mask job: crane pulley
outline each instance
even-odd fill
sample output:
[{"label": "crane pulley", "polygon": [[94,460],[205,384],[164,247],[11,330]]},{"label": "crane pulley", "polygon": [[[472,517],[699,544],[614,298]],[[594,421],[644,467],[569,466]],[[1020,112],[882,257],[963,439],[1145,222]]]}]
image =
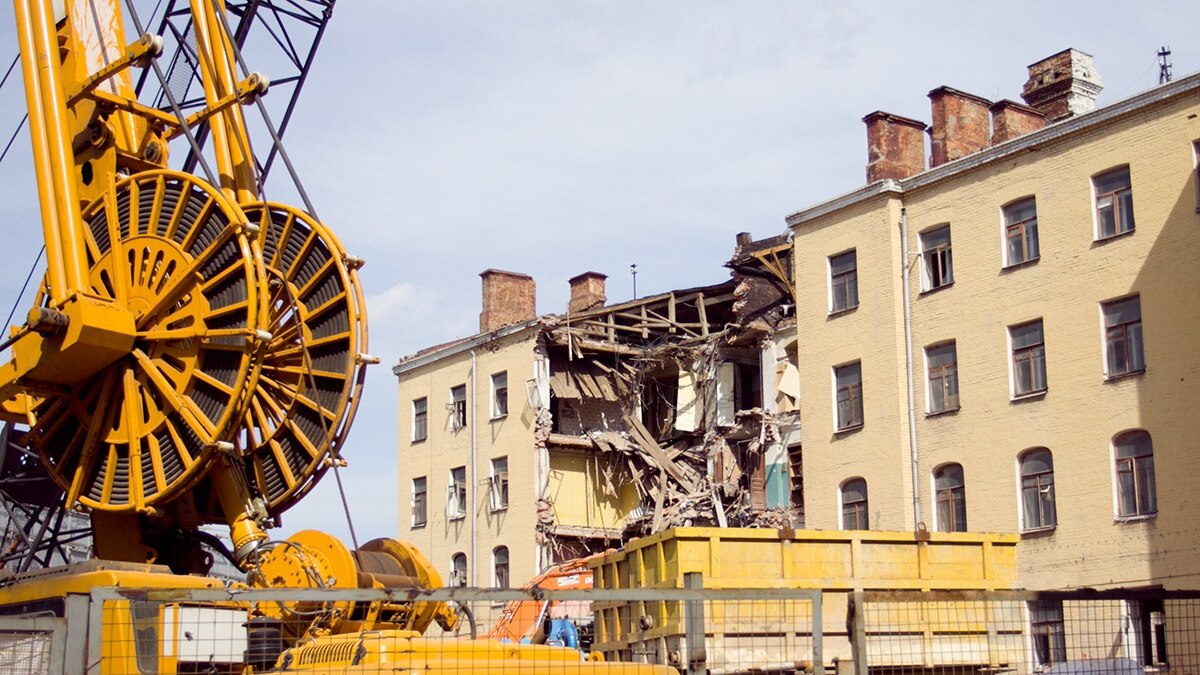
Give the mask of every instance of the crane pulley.
[{"label": "crane pulley", "polygon": [[[138,102],[130,70],[150,66],[162,50],[162,39],[148,34],[127,43],[119,0],[14,0],[48,266],[30,320],[11,337],[10,360],[0,367],[0,415],[29,429],[20,441],[36,452],[66,501],[92,511],[96,552],[106,559],[166,563],[178,571],[202,571],[207,565],[197,542],[178,544],[205,522],[230,525],[236,558],[243,566],[266,537],[265,531],[333,465],[358,404],[368,357],[364,302],[356,271],[361,261],[347,254],[330,230],[303,210],[265,200],[241,107],[267,92],[267,78],[240,71],[221,0],[190,0],[197,68],[204,91],[204,107],[186,116]],[[216,173],[207,179],[168,166],[172,140],[187,139],[196,151],[195,132],[203,126],[208,130]]]}]

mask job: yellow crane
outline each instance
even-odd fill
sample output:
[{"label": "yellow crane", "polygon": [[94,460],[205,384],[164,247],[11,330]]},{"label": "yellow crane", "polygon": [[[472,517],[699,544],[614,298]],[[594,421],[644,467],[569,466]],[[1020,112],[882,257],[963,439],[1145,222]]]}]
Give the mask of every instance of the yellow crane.
[{"label": "yellow crane", "polygon": [[[222,0],[190,0],[191,26],[205,106],[189,115],[144,105],[134,93],[131,69],[154,67],[163,42],[149,33],[128,41],[119,0],[14,0],[47,262],[45,277],[26,321],[8,337],[9,359],[0,368],[0,416],[27,429],[20,441],[36,453],[70,506],[90,512],[97,561],[57,571],[18,575],[0,581],[0,615],[35,606],[61,613],[61,599],[102,585],[167,589],[216,587],[220,583],[204,576],[212,564],[201,525],[228,525],[234,563],[247,573],[248,585],[265,588],[436,588],[443,580],[419,551],[404,542],[379,538],[354,551],[322,532],[301,532],[285,542],[271,542],[266,531],[340,459],[339,453],[358,403],[368,357],[365,309],[356,271],[361,262],[345,252],[332,232],[302,209],[264,200],[242,108],[267,91],[267,78],[241,70]],[[280,665],[340,671],[419,668],[436,671],[503,664],[537,673],[629,667],[625,664],[580,664],[574,651],[537,646],[426,640],[420,636],[434,621],[451,630],[456,615],[440,602],[377,602],[324,605],[318,613],[301,601],[213,607],[282,626]],[[104,654],[99,655],[101,672],[177,672],[179,655],[144,654],[145,640],[119,638],[163,628],[162,617],[129,600],[105,625]],[[214,164],[203,177],[168,168],[172,141],[187,142],[199,156],[196,129],[207,124]],[[232,673],[270,668],[276,654],[269,650],[225,667]]]}]

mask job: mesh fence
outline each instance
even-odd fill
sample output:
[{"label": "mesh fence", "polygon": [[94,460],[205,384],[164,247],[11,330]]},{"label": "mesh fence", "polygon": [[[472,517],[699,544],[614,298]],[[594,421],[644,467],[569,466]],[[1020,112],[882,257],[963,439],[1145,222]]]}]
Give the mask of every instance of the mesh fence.
[{"label": "mesh fence", "polygon": [[855,620],[852,638],[870,672],[921,673],[1046,673],[1068,675],[1098,673],[1132,674],[1145,672],[1200,673],[1200,638],[1197,634],[1200,594],[1158,591],[1087,592],[1039,593],[1010,592],[868,593],[862,597],[861,620]]}]

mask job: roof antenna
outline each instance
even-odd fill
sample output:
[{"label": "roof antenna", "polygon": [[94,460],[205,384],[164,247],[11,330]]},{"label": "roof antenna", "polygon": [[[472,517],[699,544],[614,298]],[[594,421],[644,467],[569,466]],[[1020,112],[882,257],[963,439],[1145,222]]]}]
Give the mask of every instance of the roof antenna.
[{"label": "roof antenna", "polygon": [[1171,52],[1170,47],[1164,46],[1157,52],[1159,68],[1159,84],[1164,84],[1172,81],[1172,65],[1170,60]]},{"label": "roof antenna", "polygon": [[632,275],[633,287],[633,298],[635,301],[638,297],[637,292],[636,280],[637,274],[637,263],[630,264],[630,270]]}]

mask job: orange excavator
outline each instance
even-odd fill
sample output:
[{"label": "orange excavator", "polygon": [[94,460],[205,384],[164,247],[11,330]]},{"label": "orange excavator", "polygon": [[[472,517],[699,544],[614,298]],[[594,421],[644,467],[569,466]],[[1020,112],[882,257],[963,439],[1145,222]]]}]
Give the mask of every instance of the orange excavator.
[{"label": "orange excavator", "polygon": [[[499,619],[483,639],[507,642],[545,644],[575,648],[586,655],[591,642],[592,628],[592,614],[587,602],[579,601],[560,602],[544,599],[510,601],[505,604]],[[596,555],[557,563],[530,580],[522,589],[573,590],[593,589],[593,574],[588,564]]]}]

